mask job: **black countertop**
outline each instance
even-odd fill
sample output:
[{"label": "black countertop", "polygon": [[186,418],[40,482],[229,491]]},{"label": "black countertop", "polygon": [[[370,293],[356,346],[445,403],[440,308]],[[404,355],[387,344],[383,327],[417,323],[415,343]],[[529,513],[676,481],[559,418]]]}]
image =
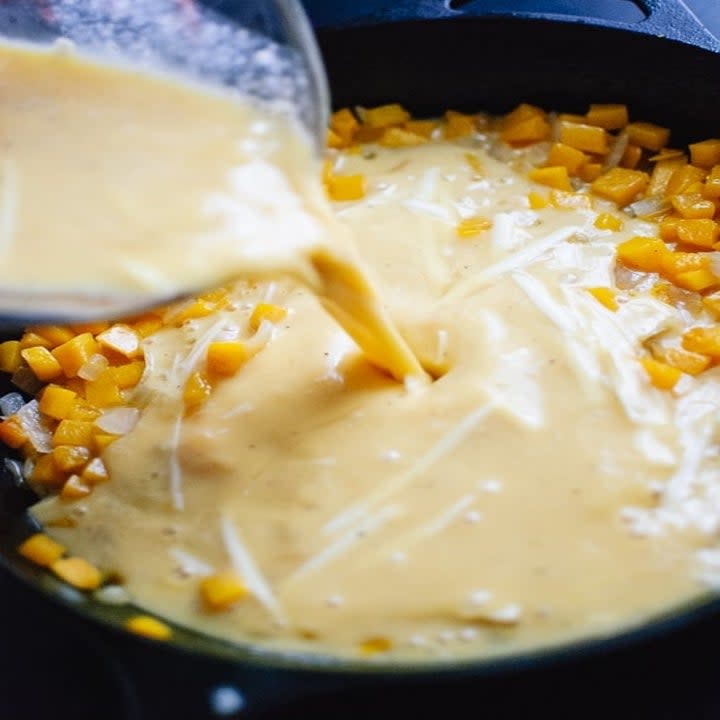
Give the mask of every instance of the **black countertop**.
[{"label": "black countertop", "polygon": [[[720,617],[709,617],[657,637],[641,640],[628,647],[611,648],[534,669],[449,683],[440,679],[418,684],[390,683],[342,692],[337,683],[329,694],[317,693],[304,701],[284,699],[282,686],[267,691],[277,709],[267,715],[276,718],[444,718],[633,718],[709,720],[720,719]],[[52,718],[79,720],[169,720],[251,716],[252,702],[243,707],[247,679],[227,665],[204,661],[99,630],[33,592],[0,569],[0,720],[45,720]],[[720,36],[720,0],[696,0],[688,3],[712,31]],[[307,0],[310,14],[320,13],[325,0]]]}]

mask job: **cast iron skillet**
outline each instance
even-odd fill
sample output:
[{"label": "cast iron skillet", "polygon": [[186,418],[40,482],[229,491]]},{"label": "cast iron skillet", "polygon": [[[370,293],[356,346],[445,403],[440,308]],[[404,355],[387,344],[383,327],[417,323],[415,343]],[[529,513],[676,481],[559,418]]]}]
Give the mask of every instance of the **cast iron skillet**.
[{"label": "cast iron skillet", "polygon": [[[438,113],[445,109],[506,111],[521,101],[570,112],[584,112],[590,102],[626,102],[633,117],[661,123],[673,128],[673,145],[718,135],[720,98],[720,43],[707,32],[685,6],[676,0],[553,0],[363,0],[318,0],[306,3],[314,16],[336,106],[399,101],[420,115]],[[228,643],[177,628],[169,652],[183,651],[226,664],[245,693],[247,712],[266,710],[276,704],[312,694],[366,687],[378,688],[389,682],[416,683],[440,677],[464,680],[585,656],[664,633],[720,611],[720,599],[705,596],[621,633],[499,659],[437,662],[420,667],[401,664],[373,665],[325,657],[281,654]],[[0,468],[0,562],[18,578],[80,615],[116,641],[119,625],[134,610],[100,605],[19,559],[13,548],[34,528],[25,511],[35,498],[10,466]],[[232,16],[234,1],[213,0],[213,7]],[[17,23],[34,22],[32,17],[18,16]],[[141,638],[122,642],[145,643]]]}]

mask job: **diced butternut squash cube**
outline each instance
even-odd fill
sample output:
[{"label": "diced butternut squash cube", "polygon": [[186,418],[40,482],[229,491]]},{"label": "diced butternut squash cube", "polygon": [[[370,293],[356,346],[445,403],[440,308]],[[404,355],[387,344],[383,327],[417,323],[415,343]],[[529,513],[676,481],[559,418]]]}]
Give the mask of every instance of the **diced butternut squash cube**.
[{"label": "diced butternut squash cube", "polygon": [[367,194],[367,181],[365,176],[361,174],[355,174],[351,175],[332,175],[326,181],[326,189],[330,199],[337,202],[344,202],[362,199]]},{"label": "diced butternut squash cube", "polygon": [[620,166],[629,169],[635,169],[641,160],[642,154],[642,149],[637,145],[631,144],[629,143],[626,148],[620,161]]},{"label": "diced butternut squash cube", "polygon": [[668,143],[670,135],[669,129],[651,123],[643,122],[634,122],[628,124],[626,129],[631,143],[652,151],[658,151]]},{"label": "diced butternut squash cube", "polygon": [[673,281],[679,274],[701,270],[709,269],[709,260],[706,253],[694,252],[685,252],[668,250],[661,258],[660,263],[660,273],[665,277]]},{"label": "diced butternut squash cube", "polygon": [[543,115],[532,115],[522,120],[508,124],[506,123],[501,131],[501,139],[506,143],[517,146],[522,146],[548,139],[550,137],[551,127]]},{"label": "diced butternut squash cube", "polygon": [[689,145],[692,164],[705,168],[710,168],[720,162],[720,139],[710,139],[692,144]]},{"label": "diced butternut squash cube", "polygon": [[10,340],[0,343],[0,371],[12,374],[18,370],[22,362],[20,342],[16,340]]},{"label": "diced butternut squash cube", "polygon": [[530,171],[528,175],[529,179],[544,185],[561,190],[568,191],[572,191],[572,186],[569,179],[567,167],[562,166],[548,167],[536,168]]},{"label": "diced butternut squash cube", "polygon": [[704,185],[702,191],[703,196],[707,198],[717,200],[720,196],[720,163],[711,169],[709,174],[707,177]]},{"label": "diced butternut squash cube", "polygon": [[0,440],[9,447],[14,448],[21,448],[27,441],[27,437],[18,420],[14,417],[10,417],[0,423]]},{"label": "diced butternut squash cube", "polygon": [[77,398],[77,394],[68,388],[53,384],[50,384],[44,388],[40,397],[39,404],[39,408],[40,412],[49,417],[59,420],[61,420],[69,417]]},{"label": "diced butternut squash cube", "polygon": [[623,226],[622,220],[614,214],[605,212],[598,215],[594,222],[595,227],[602,230],[609,230],[615,232],[621,230]]},{"label": "diced butternut squash cube", "polygon": [[713,219],[716,209],[714,202],[705,198],[699,193],[682,193],[671,197],[671,203],[678,214],[687,219]]},{"label": "diced butternut squash cube", "polygon": [[720,319],[720,291],[718,291],[704,296],[702,300],[704,306],[716,319]]},{"label": "diced butternut squash cube", "polygon": [[401,125],[411,119],[410,113],[397,103],[393,103],[372,108],[365,108],[360,111],[360,115],[362,120],[365,125],[371,128],[385,128],[394,125]]},{"label": "diced butternut squash cube", "polygon": [[99,570],[84,559],[79,557],[59,558],[50,565],[51,570],[62,580],[75,587],[82,590],[94,590],[101,584],[102,576]]},{"label": "diced butternut squash cube", "polygon": [[360,655],[368,657],[388,652],[392,649],[392,641],[388,638],[384,636],[375,636],[367,639],[361,643],[358,648]]},{"label": "diced butternut squash cube", "polygon": [[47,348],[39,346],[35,346],[21,350],[21,356],[39,380],[45,382],[57,378],[63,371],[60,364]]},{"label": "diced butternut squash cube", "polygon": [[118,388],[125,389],[133,387],[137,385],[141,379],[145,369],[145,365],[144,361],[140,360],[124,364],[110,369],[113,379]]},{"label": "diced butternut squash cube", "polygon": [[[168,321],[176,325],[180,325],[188,321],[206,317],[216,311],[216,303],[207,299],[199,298],[194,298],[177,307],[172,309],[169,314]],[[137,357],[138,355],[130,355],[115,348],[112,348],[128,357]],[[135,346],[139,349],[139,338],[136,336]],[[101,341],[105,334],[98,335],[98,340]],[[113,326],[108,332],[118,326]],[[111,347],[108,343],[105,347]],[[131,339],[128,344],[131,345]]]},{"label": "diced butternut squash cube", "polygon": [[594,181],[591,186],[592,191],[602,197],[615,202],[622,207],[636,199],[640,193],[644,192],[649,183],[649,176],[644,172],[616,167],[606,172]]},{"label": "diced butternut squash cube", "polygon": [[708,268],[702,268],[697,270],[693,270],[676,274],[673,278],[673,282],[678,286],[684,289],[695,292],[701,292],[716,286],[720,283],[720,279]]},{"label": "diced butternut squash cube", "polygon": [[661,390],[670,390],[675,386],[682,376],[682,372],[677,368],[647,357],[640,360],[647,374],[652,385]]},{"label": "diced butternut squash cube", "polygon": [[330,129],[338,136],[342,143],[342,146],[346,146],[352,143],[354,135],[360,125],[357,119],[353,113],[349,108],[343,108],[331,114],[330,123]]},{"label": "diced butternut squash cube", "polygon": [[143,637],[158,641],[167,641],[172,635],[172,629],[165,623],[153,617],[146,615],[137,615],[128,619],[125,624],[126,629],[135,634]]},{"label": "diced butternut squash cube", "polygon": [[591,125],[597,126],[609,130],[615,130],[624,128],[628,123],[628,114],[627,107],[622,104],[591,104],[586,116],[586,122]]},{"label": "diced butternut squash cube", "polygon": [[648,272],[660,272],[663,259],[671,252],[662,240],[655,238],[636,236],[618,245],[616,253],[618,261],[630,268]]},{"label": "diced butternut squash cube", "polygon": [[90,451],[87,447],[72,445],[60,445],[53,448],[52,455],[53,461],[58,469],[64,472],[74,472],[82,468],[90,460]]},{"label": "diced butternut squash cube", "polygon": [[56,467],[51,454],[41,455],[36,459],[29,479],[34,483],[51,487],[60,487],[68,476]]},{"label": "diced butternut squash cube", "polygon": [[384,130],[378,142],[381,145],[385,147],[409,147],[426,143],[429,140],[424,136],[413,133],[405,129],[397,127],[392,127]]},{"label": "diced butternut squash cube", "polygon": [[588,292],[599,302],[609,310],[615,312],[618,308],[615,291],[608,287],[594,287],[588,289]]},{"label": "diced butternut squash cube", "polygon": [[542,108],[526,103],[522,103],[516,107],[502,119],[502,123],[503,127],[515,124],[523,121],[529,118],[536,117],[545,118],[546,114]]},{"label": "diced butternut squash cube", "polygon": [[720,237],[720,227],[717,222],[709,219],[682,219],[674,224],[677,240],[687,245],[705,249],[712,249]]},{"label": "diced butternut squash cube", "polygon": [[96,379],[91,381],[87,381],[85,385],[85,396],[88,402],[97,408],[104,408],[122,404],[123,402],[123,397],[115,378],[113,368],[108,368]]},{"label": "diced butternut squash cube", "polygon": [[249,320],[249,326],[253,331],[257,331],[263,321],[267,321],[276,324],[282,321],[287,315],[287,309],[281,306],[269,303],[258,303],[253,310]]},{"label": "diced butternut squash cube", "polygon": [[705,171],[692,165],[685,164],[679,167],[673,172],[668,181],[666,187],[666,195],[671,196],[686,192],[696,183],[700,183],[704,181],[706,175]]},{"label": "diced butternut squash cube", "polygon": [[209,344],[207,352],[207,369],[209,373],[225,376],[230,376],[235,374],[240,368],[250,357],[250,353],[245,343],[238,341],[217,341]]},{"label": "diced butternut squash cube", "polygon": [[78,397],[75,402],[68,416],[68,419],[94,422],[101,415],[101,410],[88,402],[84,398]]},{"label": "diced butternut squash cube", "polygon": [[474,119],[471,115],[469,115],[450,110],[445,113],[445,122],[443,132],[446,139],[455,139],[470,136],[477,130]]},{"label": "diced butternut squash cube", "polygon": [[433,133],[438,127],[438,123],[433,120],[409,120],[403,126],[406,130],[414,134],[423,136],[428,139],[432,138]]},{"label": "diced butternut squash cube", "polygon": [[48,567],[62,557],[67,549],[62,545],[43,533],[36,533],[25,540],[18,548],[18,553],[23,557],[39,566]]},{"label": "diced butternut squash cube", "polygon": [[570,175],[575,175],[579,169],[587,161],[587,156],[581,151],[562,143],[557,142],[553,144],[549,152],[546,164],[548,166],[564,166]]},{"label": "diced butternut squash cube", "polygon": [[79,370],[87,362],[90,357],[98,351],[98,344],[92,334],[88,333],[82,333],[52,350],[52,355],[59,363],[65,376],[69,378],[75,378]]},{"label": "diced butternut squash cube", "polygon": [[714,359],[720,359],[720,325],[716,325],[712,327],[698,327],[692,328],[685,333],[682,339],[682,347],[686,350],[708,356]]},{"label": "diced butternut squash cube", "polygon": [[144,338],[148,337],[159,330],[163,327],[163,323],[162,319],[156,316],[145,316],[133,321],[131,326],[140,337]]},{"label": "diced butternut squash cube", "polygon": [[110,322],[106,321],[90,321],[92,322],[74,324],[70,326],[74,333],[79,335],[80,334],[89,333],[93,335],[96,335],[102,332],[110,326]]},{"label": "diced butternut squash cube", "polygon": [[337,149],[343,148],[346,144],[340,136],[331,129],[328,128],[326,131],[325,143],[328,148]]},{"label": "diced butternut squash cube", "polygon": [[19,340],[21,350],[32,347],[41,347],[50,348],[50,342],[33,331],[26,331]]},{"label": "diced butternut squash cube", "polygon": [[190,376],[184,389],[183,398],[186,410],[190,412],[206,402],[212,392],[212,386],[206,377],[201,372],[193,372]]},{"label": "diced butternut squash cube", "polygon": [[564,121],[560,121],[560,142],[582,151],[600,155],[606,154],[609,149],[609,144],[608,133],[603,128],[583,123],[575,123]]},{"label": "diced butternut squash cube", "polygon": [[657,351],[653,350],[653,353],[658,360],[678,369],[684,373],[694,376],[704,372],[711,364],[712,360],[708,356],[686,350],[678,347],[672,348],[662,348]]},{"label": "diced butternut squash cube", "polygon": [[652,172],[647,190],[647,195],[661,195],[666,194],[669,182],[675,171],[687,165],[685,158],[669,158],[671,159],[660,160],[655,164]]},{"label": "diced butternut squash cube", "polygon": [[578,169],[578,177],[585,182],[592,183],[603,173],[603,164],[596,162],[586,162]]},{"label": "diced butternut squash cube", "polygon": [[93,447],[97,453],[101,453],[111,444],[117,440],[119,436],[107,433],[96,433],[93,438]]},{"label": "diced butternut squash cube", "polygon": [[62,419],[53,433],[52,443],[53,447],[57,447],[61,445],[74,445],[87,447],[91,446],[93,435],[93,423],[88,421],[83,421]]},{"label": "diced butternut squash cube", "polygon": [[92,491],[92,487],[86,483],[77,475],[73,473],[66,481],[62,488],[60,495],[63,500],[77,500],[88,496]]},{"label": "diced butternut squash cube", "polygon": [[54,348],[72,339],[77,334],[70,328],[65,326],[53,325],[45,325],[41,326],[32,326],[29,330],[46,340],[48,344],[47,348]]},{"label": "diced butternut squash cube", "polygon": [[492,221],[485,217],[481,216],[473,216],[461,220],[456,227],[456,235],[460,238],[467,238],[474,237],[491,228],[492,226]]},{"label": "diced butternut squash cube", "polygon": [[212,610],[224,610],[246,597],[249,593],[246,586],[236,573],[229,571],[209,575],[200,582],[200,594],[205,605]]},{"label": "diced butternut squash cube", "polygon": [[534,210],[542,209],[548,206],[550,201],[549,196],[544,196],[536,192],[532,191],[528,194],[528,199],[529,207]]},{"label": "diced butternut squash cube", "polygon": [[96,485],[107,481],[109,477],[109,474],[105,465],[101,458],[95,457],[85,466],[80,475],[81,478],[84,483],[90,485]]}]

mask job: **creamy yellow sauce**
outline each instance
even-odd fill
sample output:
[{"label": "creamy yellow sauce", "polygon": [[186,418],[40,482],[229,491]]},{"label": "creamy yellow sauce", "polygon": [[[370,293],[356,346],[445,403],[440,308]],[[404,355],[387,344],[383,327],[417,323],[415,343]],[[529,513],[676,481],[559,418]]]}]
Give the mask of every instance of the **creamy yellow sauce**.
[{"label": "creamy yellow sauce", "polygon": [[315,289],[328,309],[361,344],[371,359],[399,379],[424,376],[414,357],[385,316],[348,240],[333,222],[320,181],[320,160],[292,116],[167,78],[92,63],[63,49],[45,50],[0,46],[0,111],[4,117],[0,169],[0,307],[43,318],[82,319],[126,313],[243,276],[292,275]]},{"label": "creamy yellow sauce", "polygon": [[[161,331],[144,340],[146,373],[130,401],[142,409],[136,426],[103,453],[112,478],[81,501],[46,498],[33,512],[71,551],[116,574],[136,603],[153,613],[228,640],[354,657],[375,649],[372,659],[489,656],[615,631],[701,593],[699,561],[712,568],[711,543],[715,530],[718,460],[712,449],[720,390],[717,370],[683,380],[672,394],[653,389],[637,360],[643,342],[684,322],[678,312],[642,291],[619,291],[619,311],[606,310],[587,290],[597,286],[615,287],[614,246],[631,235],[657,232],[654,226],[628,219],[621,232],[600,231],[594,225],[597,208],[528,210],[524,152],[499,152],[497,139],[490,135],[399,150],[368,146],[363,153],[338,155],[335,170],[366,175],[370,192],[359,202],[336,205],[339,232],[352,231],[393,323],[439,380],[407,388],[379,370],[323,309],[323,304],[306,286],[292,280],[236,284],[229,309]],[[164,81],[85,67],[77,104],[58,105],[43,131],[82,121],[87,144],[72,151],[88,161],[108,127],[94,89],[113,87],[132,98],[132,138],[120,143],[160,154],[173,147],[173,169],[146,181],[169,183],[169,197],[189,192],[197,164],[224,173],[228,136],[239,112],[230,103]],[[202,367],[204,348],[213,340],[243,338],[258,351],[236,376],[220,382],[206,404],[188,416],[183,411],[182,390],[190,373]],[[157,229],[185,227],[184,202],[171,202],[149,219],[134,210],[136,157],[117,189],[119,206],[154,239]],[[198,586],[203,576],[231,568],[241,575],[251,595],[224,612],[208,612],[199,601]],[[249,315],[260,300],[288,308],[286,320],[251,330]],[[463,216],[486,215],[493,228],[472,238],[459,238],[454,230]],[[299,185],[272,199],[282,217],[309,195]],[[56,78],[74,89],[80,67],[70,60]],[[44,283],[52,266],[27,257],[27,271]],[[0,92],[3,103],[25,85],[22,71],[2,81],[15,90]],[[97,254],[115,231],[97,218]],[[188,132],[207,134],[207,142],[185,150]],[[83,102],[101,113],[88,124]],[[284,156],[267,161],[286,173]],[[92,206],[85,186],[83,211]],[[68,239],[84,249],[87,238]],[[191,257],[187,277],[197,278]],[[54,142],[56,156],[68,151]]]}]

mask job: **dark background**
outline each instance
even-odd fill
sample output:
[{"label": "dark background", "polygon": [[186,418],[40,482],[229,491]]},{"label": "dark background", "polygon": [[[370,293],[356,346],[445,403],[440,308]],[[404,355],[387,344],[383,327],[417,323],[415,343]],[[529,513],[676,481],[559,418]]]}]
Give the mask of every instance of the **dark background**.
[{"label": "dark background", "polygon": [[[510,718],[598,718],[720,720],[720,618],[707,618],[659,637],[642,640],[624,648],[609,649],[591,657],[566,659],[548,667],[450,684],[441,680],[406,686],[389,683],[365,689],[332,692],[300,703],[271,681],[263,692],[282,708],[269,715],[274,718],[485,718],[492,720]],[[218,686],[247,688],[247,679],[238,677],[232,668],[159,649],[113,634],[103,633],[21,585],[0,568],[0,720],[44,720],[52,718],[79,720],[154,720],[220,717],[210,712],[209,694]],[[720,0],[686,0],[716,36],[720,36]],[[306,0],[307,9],[320,20],[328,4],[344,0]]]}]

